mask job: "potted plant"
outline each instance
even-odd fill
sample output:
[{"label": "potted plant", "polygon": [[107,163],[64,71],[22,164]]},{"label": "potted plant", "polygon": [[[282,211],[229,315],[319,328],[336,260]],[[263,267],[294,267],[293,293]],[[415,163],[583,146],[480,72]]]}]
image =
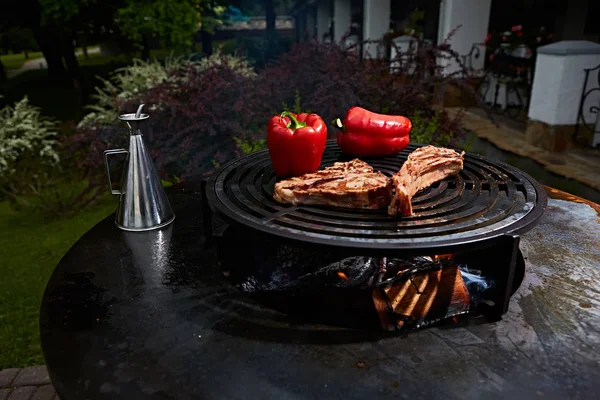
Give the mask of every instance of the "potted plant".
[{"label": "potted plant", "polygon": [[529,58],[536,48],[552,42],[552,34],[546,31],[545,27],[541,27],[537,30],[530,30],[524,29],[522,25],[513,25],[510,30],[491,32],[484,38],[484,43],[488,52],[488,60],[492,63],[500,51],[514,57],[525,58]]}]

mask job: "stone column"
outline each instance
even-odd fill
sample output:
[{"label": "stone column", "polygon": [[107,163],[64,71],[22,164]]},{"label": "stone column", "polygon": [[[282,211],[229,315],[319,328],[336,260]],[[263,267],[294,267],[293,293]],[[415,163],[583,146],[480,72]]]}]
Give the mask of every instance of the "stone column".
[{"label": "stone column", "polygon": [[334,35],[333,40],[338,43],[339,43],[342,37],[349,32],[351,24],[351,0],[334,0],[333,10],[334,30]]},{"label": "stone column", "polygon": [[[452,49],[462,56],[468,55],[474,43],[482,43],[488,32],[491,4],[491,0],[441,0],[438,35],[438,43],[443,42],[450,32],[460,25],[462,26],[453,36],[449,43]],[[446,66],[445,73],[449,74],[458,70],[458,64],[450,60],[439,60],[440,65]],[[483,57],[479,57],[478,64],[474,64],[472,68],[479,68],[483,67]]]},{"label": "stone column", "polygon": [[331,4],[329,0],[323,0],[318,3],[317,8],[316,25],[318,41],[324,41],[324,35],[330,34],[330,30],[329,30],[331,18]]},{"label": "stone column", "polygon": [[[391,13],[391,0],[364,0],[363,18],[363,40],[372,40],[374,41],[381,40],[385,34],[389,29]],[[366,44],[364,50],[365,57],[378,58],[382,56],[382,49],[378,49],[374,44]]]},{"label": "stone column", "polygon": [[[549,151],[560,152],[573,147],[573,136],[578,120],[578,114],[585,76],[584,69],[594,68],[600,64],[600,44],[586,41],[562,41],[538,48],[533,85],[528,115],[529,119],[526,132],[526,139],[529,143]],[[589,112],[590,105],[598,105],[600,97],[588,98],[584,110],[584,118],[588,124],[595,125],[597,115]],[[599,86],[595,74],[588,79],[588,86],[586,90]],[[583,134],[586,129],[582,127],[579,131]]]}]

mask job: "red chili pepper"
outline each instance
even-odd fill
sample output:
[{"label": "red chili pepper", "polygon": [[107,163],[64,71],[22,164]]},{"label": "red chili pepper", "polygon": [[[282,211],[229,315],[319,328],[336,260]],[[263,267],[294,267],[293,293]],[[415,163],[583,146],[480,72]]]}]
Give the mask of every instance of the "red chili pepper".
[{"label": "red chili pepper", "polygon": [[321,117],[316,114],[309,114],[305,113],[295,114],[286,111],[279,115],[273,117],[268,121],[267,144],[274,171],[278,177],[298,176],[308,173],[316,172],[319,168],[326,145],[327,137],[327,126]]},{"label": "red chili pepper", "polygon": [[337,143],[344,153],[354,156],[362,157],[377,156],[386,156],[398,153],[408,145],[410,140],[409,135],[412,128],[412,123],[408,118],[401,116],[378,114],[359,107],[353,107],[349,109],[343,122],[338,118],[333,122],[341,131],[337,137]]}]

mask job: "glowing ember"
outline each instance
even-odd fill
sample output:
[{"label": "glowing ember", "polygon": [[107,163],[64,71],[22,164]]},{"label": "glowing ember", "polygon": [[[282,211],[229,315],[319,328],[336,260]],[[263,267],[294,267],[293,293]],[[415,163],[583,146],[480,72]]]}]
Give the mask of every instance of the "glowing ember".
[{"label": "glowing ember", "polygon": [[340,271],[336,273],[338,274],[337,275],[342,279],[347,280],[349,279],[345,273]]}]

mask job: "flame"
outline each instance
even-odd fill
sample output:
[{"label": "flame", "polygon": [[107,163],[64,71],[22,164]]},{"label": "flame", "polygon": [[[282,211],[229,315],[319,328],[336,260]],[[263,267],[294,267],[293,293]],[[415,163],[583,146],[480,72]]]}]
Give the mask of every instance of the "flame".
[{"label": "flame", "polygon": [[339,271],[338,273],[337,271],[337,275],[342,279],[347,280],[349,279],[344,272]]},{"label": "flame", "polygon": [[454,256],[453,254],[444,254],[440,255],[436,255],[434,256],[434,260],[451,260],[455,257]]}]

